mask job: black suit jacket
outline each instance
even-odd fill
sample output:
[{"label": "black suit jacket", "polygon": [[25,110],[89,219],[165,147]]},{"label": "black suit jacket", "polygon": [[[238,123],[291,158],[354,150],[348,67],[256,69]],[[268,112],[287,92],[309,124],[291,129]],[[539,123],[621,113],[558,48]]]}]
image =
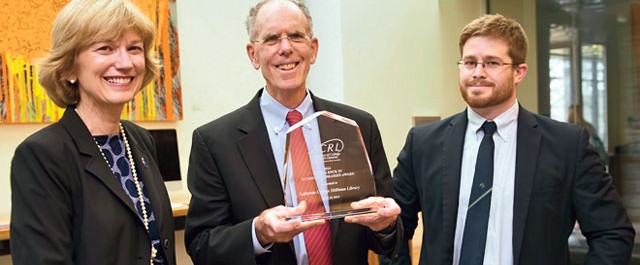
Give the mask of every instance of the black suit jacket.
[{"label": "black suit jacket", "polygon": [[[195,264],[296,264],[293,243],[277,243],[271,248],[272,252],[258,256],[253,255],[251,221],[260,214],[263,210],[284,204],[284,195],[267,132],[259,104],[262,89],[256,96],[245,106],[199,128],[194,131],[188,174],[188,184],[192,197],[186,221],[185,239],[187,250]],[[388,165],[377,125],[373,117],[366,112],[344,105],[321,99],[312,95],[312,100],[316,111],[325,110],[353,119],[358,123],[370,158],[378,194],[387,197],[392,195],[392,184]],[[371,249],[380,253],[386,253],[395,247],[396,242],[392,240],[393,245],[382,245],[371,230],[359,225],[346,223],[341,219],[331,221],[335,264],[367,264],[367,250]]]},{"label": "black suit jacket", "polygon": [[[513,227],[513,255],[515,264],[569,264],[568,239],[577,218],[590,246],[586,264],[628,264],[635,233],[612,185],[612,180],[596,153],[588,144],[588,133],[584,128],[555,121],[520,108],[518,118]],[[459,194],[461,164],[467,120],[466,111],[436,123],[416,127],[410,130],[405,145],[398,158],[398,165],[394,172],[394,190],[397,202],[401,205],[406,238],[411,238],[417,224],[417,212],[422,212],[424,230],[420,260],[420,264],[452,264]]]},{"label": "black suit jacket", "polygon": [[[67,108],[61,120],[31,135],[17,147],[12,163],[11,174],[12,199],[11,226],[11,252],[14,264],[106,264],[149,264],[150,254],[150,241],[142,222],[136,213],[132,202],[112,172],[87,128],[73,108]],[[122,121],[132,150],[138,175],[142,180],[150,200],[158,226],[160,241],[169,264],[176,264],[175,259],[173,220],[169,198],[157,165],[153,140],[147,131],[129,122]]]}]

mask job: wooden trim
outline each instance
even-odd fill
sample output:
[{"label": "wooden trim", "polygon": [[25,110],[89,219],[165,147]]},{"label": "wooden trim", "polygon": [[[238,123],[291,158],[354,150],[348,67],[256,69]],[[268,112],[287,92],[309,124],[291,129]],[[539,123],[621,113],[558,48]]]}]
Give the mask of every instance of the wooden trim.
[{"label": "wooden trim", "polygon": [[414,116],[412,120],[413,120],[413,124],[414,126],[426,124],[438,121],[439,121],[442,119],[438,116]]},{"label": "wooden trim", "polygon": [[8,216],[0,216],[0,241],[7,240],[9,239],[10,233],[10,217]]},{"label": "wooden trim", "polygon": [[[172,204],[172,213],[174,218],[186,216],[189,207],[189,203],[190,197],[182,197],[180,198],[171,198]],[[10,238],[10,216],[0,216],[0,241],[9,240]]]},{"label": "wooden trim", "polygon": [[177,217],[182,217],[186,216],[189,207],[188,203],[172,203],[172,213],[175,219]]},{"label": "wooden trim", "polygon": [[0,225],[0,241],[7,240],[9,239],[10,235],[9,223],[2,223],[2,225]]}]

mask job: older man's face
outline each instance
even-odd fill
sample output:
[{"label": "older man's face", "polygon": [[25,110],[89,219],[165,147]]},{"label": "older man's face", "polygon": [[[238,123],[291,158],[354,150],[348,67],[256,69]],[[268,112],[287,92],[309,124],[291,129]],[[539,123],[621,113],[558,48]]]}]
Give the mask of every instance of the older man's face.
[{"label": "older man's face", "polygon": [[306,78],[311,65],[315,62],[318,49],[318,41],[311,36],[309,23],[301,10],[291,2],[285,1],[273,1],[264,5],[260,10],[255,21],[253,38],[251,43],[247,45],[247,51],[254,67],[261,70],[267,84],[268,89],[278,93],[297,92],[306,90]]}]

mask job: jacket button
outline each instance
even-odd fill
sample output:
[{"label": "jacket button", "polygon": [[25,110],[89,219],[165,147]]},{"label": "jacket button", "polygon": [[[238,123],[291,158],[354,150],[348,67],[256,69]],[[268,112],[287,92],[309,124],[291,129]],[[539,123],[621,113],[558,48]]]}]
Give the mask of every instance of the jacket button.
[{"label": "jacket button", "polygon": [[169,248],[169,241],[170,240],[166,239],[164,241],[164,248],[167,249]]}]

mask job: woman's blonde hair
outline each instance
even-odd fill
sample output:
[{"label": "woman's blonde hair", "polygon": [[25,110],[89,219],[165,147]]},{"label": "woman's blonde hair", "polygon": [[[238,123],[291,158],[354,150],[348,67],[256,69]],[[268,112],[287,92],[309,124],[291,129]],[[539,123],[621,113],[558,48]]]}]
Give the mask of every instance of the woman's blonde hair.
[{"label": "woman's blonde hair", "polygon": [[152,52],[155,39],[154,25],[136,6],[126,0],[72,0],[59,12],[54,21],[51,36],[51,51],[40,61],[39,82],[56,105],[64,107],[77,105],[80,99],[77,83],[73,84],[66,80],[75,72],[75,59],[77,54],[84,49],[98,42],[115,40],[123,35],[127,30],[132,30],[139,34],[142,39],[145,52],[145,71],[141,88],[145,86],[155,79],[159,71],[157,60],[153,57]]}]

